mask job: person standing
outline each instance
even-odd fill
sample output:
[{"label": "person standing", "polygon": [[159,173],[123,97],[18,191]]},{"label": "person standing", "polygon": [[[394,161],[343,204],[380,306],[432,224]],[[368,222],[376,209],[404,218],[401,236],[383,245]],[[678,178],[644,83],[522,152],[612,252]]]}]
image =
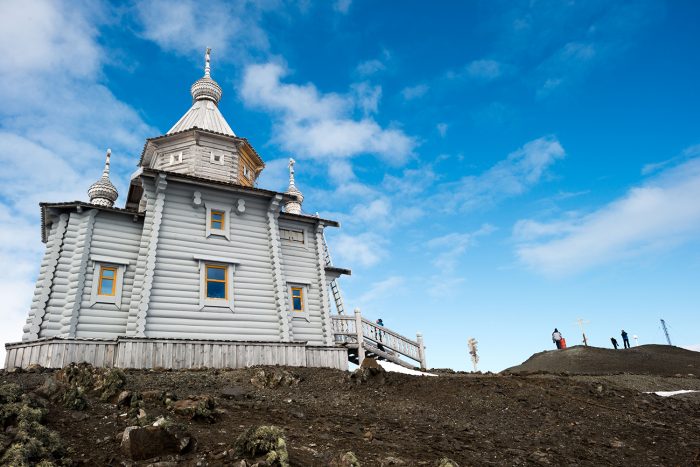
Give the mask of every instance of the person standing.
[{"label": "person standing", "polygon": [[623,330],[620,332],[623,339],[624,349],[630,348],[629,340],[628,338],[628,334]]},{"label": "person standing", "polygon": [[[384,346],[380,343],[383,341],[383,335],[384,333],[378,329],[377,334],[377,342],[379,350],[384,351],[386,351],[385,350]],[[385,327],[384,326],[382,319],[377,319],[375,323],[379,326]]]},{"label": "person standing", "polygon": [[618,347],[618,342],[613,337],[609,338],[611,339],[612,344],[616,350]]},{"label": "person standing", "polygon": [[561,342],[562,336],[556,327],[552,335],[552,339],[553,341],[556,345],[557,349],[561,349]]}]

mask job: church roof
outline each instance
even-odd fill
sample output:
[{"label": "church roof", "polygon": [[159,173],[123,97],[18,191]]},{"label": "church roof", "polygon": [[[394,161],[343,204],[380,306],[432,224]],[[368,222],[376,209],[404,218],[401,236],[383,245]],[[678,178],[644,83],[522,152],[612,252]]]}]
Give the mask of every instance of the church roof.
[{"label": "church roof", "polygon": [[206,64],[204,77],[195,82],[191,88],[191,93],[193,100],[193,104],[189,111],[171,128],[167,135],[184,131],[194,128],[202,129],[234,137],[236,136],[218,109],[218,104],[222,96],[222,88],[210,76],[210,53],[211,49],[209,46],[205,56]]}]

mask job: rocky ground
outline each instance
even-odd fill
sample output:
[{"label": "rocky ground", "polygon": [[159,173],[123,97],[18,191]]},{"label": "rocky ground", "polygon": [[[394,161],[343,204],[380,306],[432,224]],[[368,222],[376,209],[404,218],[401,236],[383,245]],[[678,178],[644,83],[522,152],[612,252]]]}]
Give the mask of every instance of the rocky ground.
[{"label": "rocky ground", "polygon": [[[435,466],[448,457],[459,467],[493,465],[523,466],[543,464],[575,466],[625,465],[668,466],[700,465],[700,398],[696,393],[664,398],[643,392],[651,390],[700,389],[700,380],[692,376],[673,377],[623,374],[592,375],[532,374],[486,375],[441,373],[437,378],[366,370],[352,379],[348,373],[329,369],[260,367],[247,369],[178,371],[125,370],[126,383],[131,391],[144,394],[141,415],[153,420],[165,415],[198,443],[192,452],[161,454],[136,462],[121,447],[122,434],[133,421],[126,408],[88,396],[88,407],[82,411],[65,408],[59,401],[47,401],[48,412],[44,423],[67,443],[72,466],[249,466],[257,462],[251,454],[234,459],[234,441],[248,428],[259,425],[280,427],[284,433],[291,466],[371,467],[376,466]],[[177,413],[161,399],[147,395],[171,391],[169,397],[183,401],[203,400],[187,396],[211,395],[216,405],[209,416],[190,418],[191,414]],[[18,383],[26,393],[42,385],[55,371],[46,369],[39,373],[4,373],[1,384]],[[260,370],[279,375],[266,387],[268,379],[260,376]],[[355,462],[337,456],[350,450],[358,457]],[[11,443],[12,427],[6,434]]]}]

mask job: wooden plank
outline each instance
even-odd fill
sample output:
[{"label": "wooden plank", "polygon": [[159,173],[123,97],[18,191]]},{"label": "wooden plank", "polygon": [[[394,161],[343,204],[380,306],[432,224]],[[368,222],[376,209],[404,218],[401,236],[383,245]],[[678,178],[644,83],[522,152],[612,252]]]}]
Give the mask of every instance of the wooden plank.
[{"label": "wooden plank", "polygon": [[161,342],[156,342],[154,345],[154,367],[161,366],[161,367],[165,367],[163,360],[163,348],[164,344]]},{"label": "wooden plank", "polygon": [[134,352],[134,367],[139,369],[144,368],[145,362],[145,343],[142,341],[138,341],[136,345],[136,352]]},{"label": "wooden plank", "polygon": [[11,369],[16,367],[15,362],[16,361],[19,350],[20,349],[14,348],[8,352],[8,356],[6,358],[6,369]]},{"label": "wooden plank", "polygon": [[203,344],[202,348],[203,354],[202,361],[203,359],[203,366],[211,367],[211,345],[209,344]]},{"label": "wooden plank", "polygon": [[166,364],[163,366],[166,368],[175,368],[173,361],[173,344],[168,342],[168,343],[163,344],[165,345],[165,360]]},{"label": "wooden plank", "polygon": [[185,359],[185,344],[175,344],[174,352],[176,355],[176,363],[174,368],[180,369],[183,368],[188,368],[184,365],[186,364]]},{"label": "wooden plank", "polygon": [[132,358],[133,346],[133,342],[129,341],[127,341],[124,345],[125,348],[124,353],[124,368],[132,368]]},{"label": "wooden plank", "polygon": [[254,348],[256,346],[250,345],[246,345],[245,347],[246,361],[246,367],[254,366],[255,365]]},{"label": "wooden plank", "polygon": [[91,344],[86,346],[87,348],[87,361],[92,365],[96,367],[100,367],[104,365],[102,365],[96,361],[97,356],[97,349],[99,344]]},{"label": "wooden plank", "polygon": [[46,362],[45,367],[48,368],[52,368],[52,361],[55,350],[56,344],[54,343],[49,343],[47,346]]},{"label": "wooden plank", "polygon": [[117,344],[110,344],[105,346],[105,367],[111,368],[116,366],[115,355],[117,348]]},{"label": "wooden plank", "polygon": [[274,365],[274,363],[271,346],[267,345],[264,345],[262,349],[263,356],[263,360],[266,365]]},{"label": "wooden plank", "polygon": [[50,345],[50,343],[45,343],[41,345],[41,346],[39,354],[38,362],[42,367],[46,367],[47,356]]},{"label": "wooden plank", "polygon": [[52,357],[51,368],[61,368],[63,359],[62,350],[64,344],[60,342],[56,342],[54,345],[53,353]]},{"label": "wooden plank", "polygon": [[202,349],[201,344],[197,344],[195,350],[194,348],[194,353],[193,362],[192,366],[195,367],[199,368],[205,365],[204,360],[203,347]]},{"label": "wooden plank", "polygon": [[97,348],[95,350],[95,366],[104,367],[106,367],[105,362],[105,344],[98,344],[93,347]]}]

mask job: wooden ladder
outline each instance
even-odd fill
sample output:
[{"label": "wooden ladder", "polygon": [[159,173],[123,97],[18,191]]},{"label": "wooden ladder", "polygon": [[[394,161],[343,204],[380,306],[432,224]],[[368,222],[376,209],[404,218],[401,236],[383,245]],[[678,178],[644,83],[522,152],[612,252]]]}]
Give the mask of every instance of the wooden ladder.
[{"label": "wooden ladder", "polygon": [[[337,279],[334,279],[330,284],[331,290],[333,295],[337,310],[339,315],[345,315],[344,305],[340,291],[337,283]],[[325,253],[325,262],[328,267],[333,267],[333,265],[325,237],[325,233],[324,232],[322,237],[323,241],[323,245]]]}]

